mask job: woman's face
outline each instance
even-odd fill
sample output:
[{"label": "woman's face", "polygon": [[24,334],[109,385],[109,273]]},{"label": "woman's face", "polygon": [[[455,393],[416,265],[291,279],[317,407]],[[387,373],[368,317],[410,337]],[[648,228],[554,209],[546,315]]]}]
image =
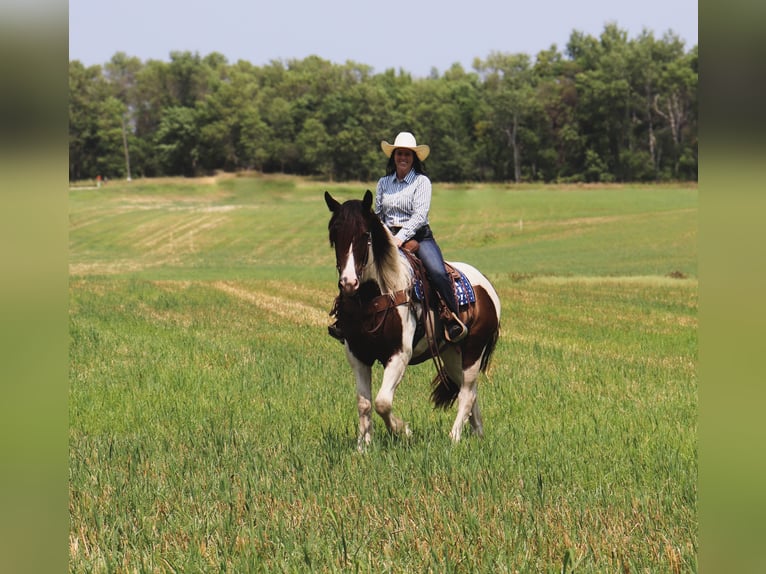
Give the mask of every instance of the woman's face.
[{"label": "woman's face", "polygon": [[400,179],[407,175],[407,173],[411,170],[414,159],[414,152],[408,149],[398,148],[394,150],[394,157],[397,175]]}]

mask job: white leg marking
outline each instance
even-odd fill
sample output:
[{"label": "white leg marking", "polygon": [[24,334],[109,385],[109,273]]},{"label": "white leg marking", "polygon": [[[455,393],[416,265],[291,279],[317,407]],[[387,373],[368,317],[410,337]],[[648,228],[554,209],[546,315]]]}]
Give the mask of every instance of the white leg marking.
[{"label": "white leg marking", "polygon": [[392,414],[392,408],[395,391],[402,379],[409,360],[405,353],[399,353],[390,359],[384,370],[382,383],[374,403],[376,411],[384,421],[391,432],[399,433],[403,431],[407,436],[411,435],[411,431],[406,423]]},{"label": "white leg marking", "polygon": [[402,380],[406,369],[412,356],[412,347],[411,343],[415,328],[415,319],[407,306],[401,306],[397,308],[403,327],[403,347],[401,352],[391,357],[384,369],[382,384],[375,399],[375,410],[385,422],[389,431],[396,433],[402,432],[407,436],[411,436],[412,432],[408,424],[391,413],[396,389]]},{"label": "white leg marking", "polygon": [[371,412],[372,408],[371,395],[371,368],[358,360],[353,356],[346,345],[347,358],[356,379],[357,401],[359,423],[357,449],[361,452],[370,444],[371,440],[372,423]]}]

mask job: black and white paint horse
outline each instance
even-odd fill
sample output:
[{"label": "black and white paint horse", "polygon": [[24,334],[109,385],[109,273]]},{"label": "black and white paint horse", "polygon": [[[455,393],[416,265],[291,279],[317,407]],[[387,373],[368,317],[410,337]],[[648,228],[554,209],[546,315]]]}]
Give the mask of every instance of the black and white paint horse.
[{"label": "black and white paint horse", "polygon": [[[371,440],[373,406],[392,433],[411,434],[408,424],[391,413],[394,394],[409,364],[417,364],[432,358],[438,367],[431,395],[435,407],[448,408],[457,400],[457,414],[449,436],[459,442],[464,424],[469,420],[475,433],[481,437],[483,430],[477,395],[477,380],[480,372],[485,372],[498,339],[501,307],[498,295],[488,279],[472,266],[464,263],[448,263],[468,279],[473,301],[464,309],[470,311],[464,317],[469,330],[468,336],[457,344],[446,341],[438,314],[424,305],[422,294],[418,295],[413,263],[395,244],[392,235],[372,210],[373,195],[368,189],[362,200],[349,200],[341,204],[325,191],[325,201],[332,214],[328,225],[330,245],[334,246],[341,293],[337,310],[339,322],[344,330],[346,355],[356,380],[359,422],[358,448],[363,451]],[[371,389],[372,365],[378,360],[384,367],[382,383],[373,403]]]}]

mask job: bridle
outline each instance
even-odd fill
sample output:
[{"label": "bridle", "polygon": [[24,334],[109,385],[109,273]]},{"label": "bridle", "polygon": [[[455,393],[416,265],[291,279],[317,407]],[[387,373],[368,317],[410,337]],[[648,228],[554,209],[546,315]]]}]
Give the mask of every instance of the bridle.
[{"label": "bridle", "polygon": [[365,269],[368,264],[369,259],[369,255],[372,244],[372,234],[370,230],[365,233],[367,236],[367,245],[365,251],[365,255],[360,267],[362,271]]}]

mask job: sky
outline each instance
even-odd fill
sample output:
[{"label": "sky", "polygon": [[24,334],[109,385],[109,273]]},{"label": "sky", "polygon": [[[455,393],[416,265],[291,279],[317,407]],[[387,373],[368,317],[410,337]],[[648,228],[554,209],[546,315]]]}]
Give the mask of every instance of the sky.
[{"label": "sky", "polygon": [[670,30],[684,41],[687,49],[698,43],[698,0],[473,0],[395,0],[376,2],[361,0],[214,0],[202,3],[189,0],[69,0],[69,58],[87,66],[107,63],[117,51],[146,61],[150,59],[168,61],[172,51],[190,51],[203,57],[215,51],[224,55],[230,64],[242,59],[260,67],[274,60],[300,60],[313,55],[337,64],[352,61],[372,67],[375,74],[391,69],[409,72],[416,77],[426,77],[435,69],[440,75],[457,62],[470,72],[474,58],[486,59],[491,52],[536,54],[554,44],[563,52],[573,30],[598,38],[607,23],[614,23],[633,39],[646,29],[659,38]]}]

